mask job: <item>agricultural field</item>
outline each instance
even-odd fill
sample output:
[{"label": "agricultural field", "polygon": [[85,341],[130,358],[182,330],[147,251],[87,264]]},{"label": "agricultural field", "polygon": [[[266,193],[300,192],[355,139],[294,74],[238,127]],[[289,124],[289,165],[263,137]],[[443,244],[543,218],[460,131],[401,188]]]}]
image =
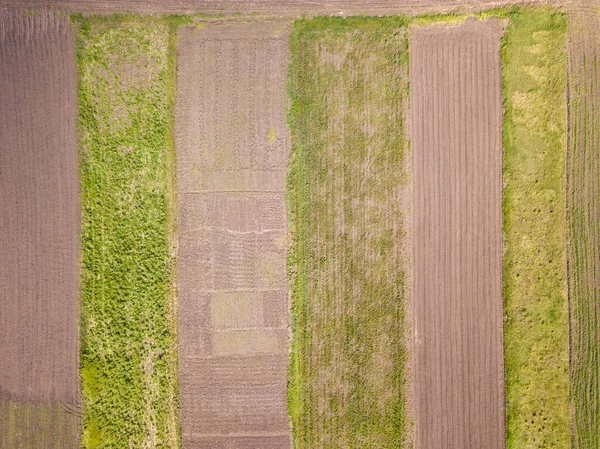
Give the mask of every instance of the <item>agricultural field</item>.
[{"label": "agricultural field", "polygon": [[566,88],[566,23],[564,15],[543,9],[526,11],[513,15],[503,40],[503,74],[505,106],[504,129],[504,272],[507,447],[512,448],[547,447],[570,447],[569,405],[569,338],[566,259],[566,189],[565,185],[567,128]]},{"label": "agricultural field", "polygon": [[74,46],[68,20],[45,14],[34,17],[17,17],[0,12],[0,365],[0,448],[50,448],[77,447],[80,433],[80,413],[78,371],[78,305],[79,213],[76,136],[76,69],[74,61]]},{"label": "agricultural field", "polygon": [[102,18],[76,17],[74,23],[78,30],[77,57],[79,72],[79,137],[82,222],[82,263],[80,313],[81,352],[80,357],[83,410],[82,447],[91,449],[103,447],[179,447],[176,315],[174,299],[174,187],[172,178],[174,163],[173,121],[174,113],[175,19],[159,19],[128,17]]},{"label": "agricultural field", "polygon": [[458,25],[436,25],[412,29],[410,39],[411,58],[410,63],[412,115],[411,128],[413,187],[413,238],[414,382],[415,447],[420,448],[451,447],[505,448],[502,270],[502,106],[500,44],[502,29],[497,18],[483,21],[471,20]]},{"label": "agricultural field", "polygon": [[0,4],[0,449],[64,448],[149,449],[442,449],[600,448],[600,289],[598,94],[600,9],[572,1],[534,1],[552,6],[513,6],[525,0],[341,0],[177,1],[6,0]]},{"label": "agricultural field", "polygon": [[597,31],[600,20],[599,11],[579,10],[569,15],[569,46],[568,50],[569,66],[569,119],[570,135],[567,164],[567,175],[568,255],[571,329],[571,405],[574,433],[573,440],[576,449],[600,447],[600,246],[600,206],[599,202],[600,186],[600,88],[597,83],[600,72],[600,36]]},{"label": "agricultural field", "polygon": [[523,4],[552,5],[557,6],[575,4],[600,4],[598,0],[250,0],[179,0],[175,1],[157,0],[2,0],[10,8],[28,11],[32,9],[51,7],[61,12],[110,14],[127,12],[137,14],[207,14],[239,17],[243,15],[267,18],[275,17],[296,18],[303,15],[314,16],[367,16],[416,15],[464,12],[476,12],[493,8]]},{"label": "agricultural field", "polygon": [[295,448],[384,448],[401,447],[410,441],[409,396],[407,367],[408,355],[407,305],[409,296],[410,230],[410,155],[404,123],[408,107],[408,38],[405,19],[400,18],[345,20],[323,18],[296,22],[291,36],[290,117],[292,152],[288,184],[292,245],[289,266],[293,281],[292,324],[294,335],[290,373],[289,408],[293,426]]},{"label": "agricultural field", "polygon": [[194,26],[179,28],[176,124],[179,256],[178,261],[180,409],[184,448],[215,448],[266,449],[291,447],[286,403],[286,378],[288,359],[288,301],[286,271],[286,249],[285,177],[290,141],[285,119],[285,112],[289,22],[204,21]]}]

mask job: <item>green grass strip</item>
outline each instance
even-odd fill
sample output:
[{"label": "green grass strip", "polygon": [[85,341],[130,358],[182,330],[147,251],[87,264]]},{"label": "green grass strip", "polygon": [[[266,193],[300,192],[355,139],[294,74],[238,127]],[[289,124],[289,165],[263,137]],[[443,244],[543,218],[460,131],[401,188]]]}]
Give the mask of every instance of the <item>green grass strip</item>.
[{"label": "green grass strip", "polygon": [[83,219],[82,239],[81,334],[80,364],[83,395],[83,448],[179,447],[176,334],[176,312],[174,298],[174,171],[173,118],[175,70],[175,43],[178,18],[144,18],[124,16],[96,17],[74,16],[73,22],[77,30],[77,62],[79,70],[79,118],[81,195]]},{"label": "green grass strip", "polygon": [[289,118],[292,140],[292,152],[288,181],[288,206],[290,213],[290,230],[293,243],[288,265],[292,283],[293,306],[292,317],[293,339],[288,400],[296,448],[342,447],[349,448],[399,448],[406,442],[410,427],[406,415],[406,332],[404,309],[407,300],[405,264],[409,248],[406,238],[406,201],[411,202],[406,190],[410,182],[409,151],[405,138],[404,120],[408,99],[408,63],[406,19],[402,17],[383,18],[319,18],[295,22],[291,36],[291,63],[289,81],[291,104]]},{"label": "green grass strip", "polygon": [[565,162],[567,130],[565,86],[566,68],[566,23],[564,15],[545,9],[524,8],[512,16],[503,41],[503,75],[505,106],[504,137],[504,232],[505,246],[504,269],[506,374],[507,392],[507,430],[508,448],[567,448],[570,444],[569,408],[569,339],[566,264],[566,217]]}]

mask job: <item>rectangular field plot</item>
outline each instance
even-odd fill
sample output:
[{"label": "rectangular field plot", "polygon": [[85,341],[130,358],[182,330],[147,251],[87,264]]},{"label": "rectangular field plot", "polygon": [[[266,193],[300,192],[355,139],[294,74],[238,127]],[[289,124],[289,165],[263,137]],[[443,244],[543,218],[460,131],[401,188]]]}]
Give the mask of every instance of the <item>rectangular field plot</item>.
[{"label": "rectangular field plot", "polygon": [[408,398],[406,310],[410,277],[410,168],[404,121],[408,106],[408,75],[407,32],[403,17],[343,19],[323,18],[295,22],[291,43],[292,57],[290,92],[292,100],[290,120],[293,146],[288,191],[293,220],[293,248],[290,271],[294,276],[293,305],[294,334],[289,397],[296,447],[306,449],[334,448],[389,449],[407,446],[409,437]]},{"label": "rectangular field plot", "polygon": [[0,448],[74,448],[79,446],[80,418],[78,379],[78,286],[79,191],[76,140],[76,74],[72,33],[68,20],[45,14],[15,16],[0,10]]},{"label": "rectangular field plot", "polygon": [[504,183],[504,270],[506,397],[507,447],[511,449],[528,449],[532,447],[570,448],[569,401],[569,333],[567,291],[567,234],[566,219],[565,162],[567,143],[566,68],[566,23],[564,15],[546,8],[536,9],[531,8],[513,16],[503,38],[503,85],[505,102],[503,179]]},{"label": "rectangular field plot", "polygon": [[438,26],[414,29],[410,38],[411,57],[410,68],[412,103],[413,185],[413,254],[414,286],[413,294],[415,351],[414,376],[415,443],[417,449],[446,448],[477,449],[504,449],[504,377],[503,354],[502,243],[502,108],[500,54],[501,28],[496,21],[470,21],[455,27]]},{"label": "rectangular field plot", "polygon": [[568,247],[569,285],[571,316],[571,388],[573,440],[577,449],[600,447],[600,181],[600,77],[600,19],[598,10],[591,9],[575,12],[569,16],[569,76],[570,140],[567,169],[568,189],[568,215],[569,243]]},{"label": "rectangular field plot", "polygon": [[137,17],[86,17],[74,18],[78,27],[79,111],[83,231],[81,323],[82,331],[81,369],[84,428],[82,446],[87,449],[102,447],[154,447],[177,448],[180,440],[178,421],[176,316],[174,305],[174,187],[170,182],[174,174],[174,148],[170,126],[174,112],[175,27],[171,18]]},{"label": "rectangular field plot", "polygon": [[206,23],[199,27],[184,27],[179,30],[176,140],[178,167],[179,220],[178,293],[179,302],[181,422],[184,448],[289,449],[290,441],[286,396],[289,339],[288,322],[288,282],[286,276],[286,257],[285,174],[289,151],[289,138],[285,120],[285,85],[288,55],[287,23],[283,22],[231,22],[225,23]]}]

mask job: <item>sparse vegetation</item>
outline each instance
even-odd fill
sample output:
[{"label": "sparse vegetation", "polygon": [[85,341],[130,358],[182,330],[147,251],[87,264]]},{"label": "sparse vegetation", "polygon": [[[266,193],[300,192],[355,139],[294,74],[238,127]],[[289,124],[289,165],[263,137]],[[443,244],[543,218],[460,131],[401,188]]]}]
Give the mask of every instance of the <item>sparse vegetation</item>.
[{"label": "sparse vegetation", "polygon": [[569,241],[569,290],[571,327],[571,399],[574,449],[600,448],[600,262],[599,253],[600,223],[598,198],[600,194],[600,155],[599,151],[600,133],[598,105],[600,100],[598,87],[600,39],[596,30],[600,18],[597,10],[575,12],[569,16],[569,116],[570,136],[567,168]]},{"label": "sparse vegetation", "polygon": [[174,97],[176,18],[113,17],[75,17],[74,22],[79,31],[77,60],[80,74],[79,97],[79,117],[81,200],[83,217],[82,240],[81,333],[80,365],[83,394],[83,448],[179,447],[175,303],[173,292],[174,256],[172,240],[174,233],[174,147],[172,138]]},{"label": "sparse vegetation", "polygon": [[398,448],[405,443],[411,430],[407,416],[406,335],[405,307],[408,300],[406,273],[409,249],[406,211],[409,207],[409,148],[405,140],[404,119],[408,98],[406,18],[401,17],[384,18],[320,18],[295,22],[291,38],[291,62],[289,88],[291,99],[289,121],[292,137],[292,154],[288,179],[288,196],[293,244],[288,264],[292,280],[293,300],[292,324],[293,337],[288,398],[296,448]]},{"label": "sparse vegetation", "polygon": [[0,401],[0,447],[9,449],[50,448],[74,448],[78,446],[80,431],[80,424],[77,410],[65,404],[50,404],[42,402],[36,403],[21,403]]},{"label": "sparse vegetation", "polygon": [[569,337],[566,270],[566,216],[565,163],[567,128],[565,92],[566,60],[566,23],[564,15],[545,8],[524,8],[513,14],[503,41],[503,74],[505,105],[504,138],[504,240],[505,349],[507,396],[507,448],[565,448],[570,446],[569,401]]}]

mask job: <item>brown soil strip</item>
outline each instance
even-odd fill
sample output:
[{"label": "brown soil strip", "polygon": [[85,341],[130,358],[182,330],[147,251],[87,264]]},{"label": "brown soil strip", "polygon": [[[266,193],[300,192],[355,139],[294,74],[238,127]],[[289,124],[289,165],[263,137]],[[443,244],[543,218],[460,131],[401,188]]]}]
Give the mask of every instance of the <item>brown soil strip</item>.
[{"label": "brown soil strip", "polygon": [[179,33],[176,120],[176,141],[178,170],[179,224],[178,290],[179,302],[181,423],[185,448],[277,449],[290,447],[286,394],[288,351],[288,286],[286,274],[286,256],[285,173],[289,151],[289,136],[285,121],[285,85],[288,54],[288,24],[283,22],[229,22],[182,28]]},{"label": "brown soil strip", "polygon": [[568,250],[571,347],[571,383],[572,437],[575,448],[600,447],[600,240],[600,185],[598,181],[600,174],[600,86],[598,82],[600,75],[600,10],[574,10],[569,16],[568,76],[569,94],[569,145],[567,174],[569,233]]},{"label": "brown soil strip", "polygon": [[72,37],[68,21],[44,14],[36,16],[14,16],[0,12],[0,246],[0,358],[0,447],[78,447],[79,430],[78,403],[78,264],[79,211],[76,140],[76,72]]},{"label": "brown soil strip", "polygon": [[413,171],[414,189],[413,207],[414,221],[413,247],[414,279],[413,301],[415,340],[414,385],[415,441],[417,449],[443,448],[490,449],[505,447],[504,402],[502,268],[502,107],[500,46],[501,28],[497,22],[468,20],[464,25],[453,27],[432,27],[413,30],[410,37],[411,61]]},{"label": "brown soil strip", "polygon": [[102,14],[119,13],[158,14],[191,14],[195,13],[214,14],[256,14],[266,16],[281,16],[290,17],[302,15],[333,15],[338,16],[367,15],[417,14],[477,11],[518,4],[550,5],[559,6],[588,0],[257,0],[248,1],[230,0],[181,0],[177,1],[161,0],[106,0],[102,1],[88,0],[6,0],[6,5],[11,8],[20,8],[28,10],[50,7],[57,10],[72,13],[98,13]]}]

